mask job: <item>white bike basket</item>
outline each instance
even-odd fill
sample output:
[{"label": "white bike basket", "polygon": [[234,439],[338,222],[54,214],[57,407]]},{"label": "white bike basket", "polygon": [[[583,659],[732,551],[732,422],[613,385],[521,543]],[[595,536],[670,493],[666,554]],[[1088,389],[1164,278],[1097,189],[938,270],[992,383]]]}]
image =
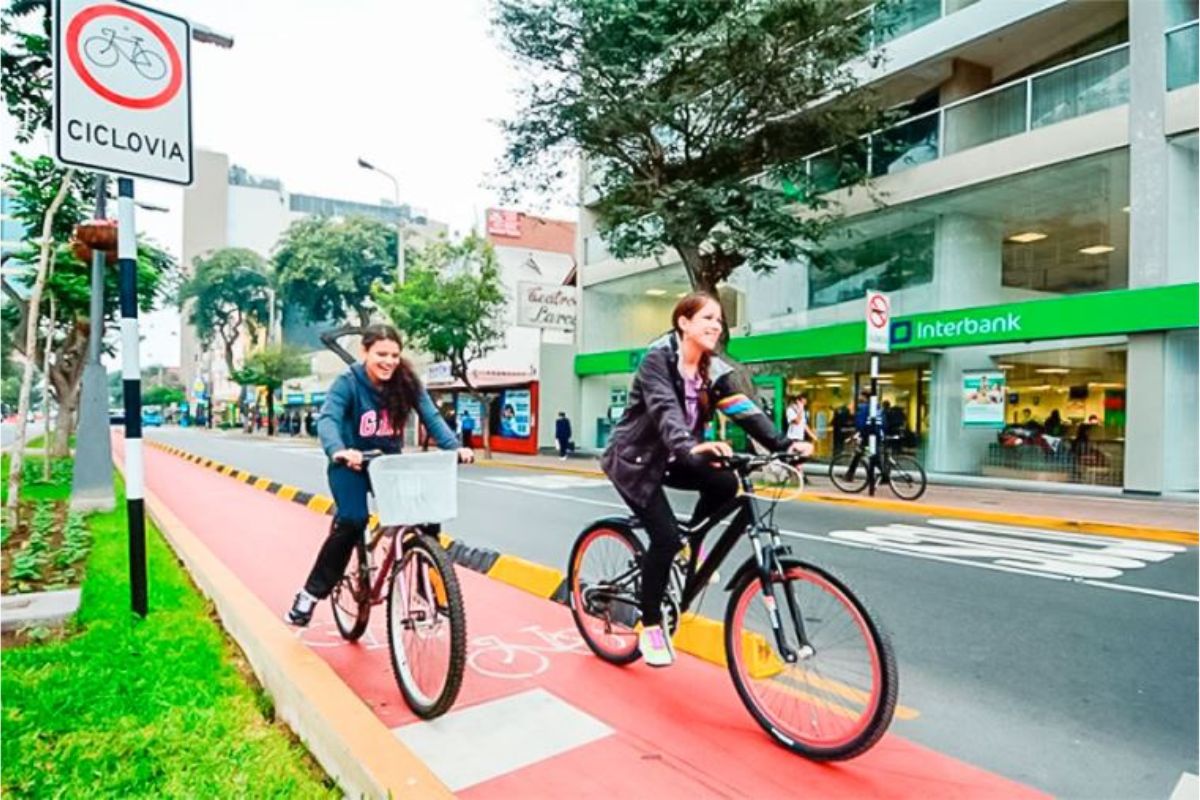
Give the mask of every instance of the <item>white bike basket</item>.
[{"label": "white bike basket", "polygon": [[407,525],[444,522],[457,516],[457,453],[452,450],[376,457],[370,463],[368,468],[381,526]]}]

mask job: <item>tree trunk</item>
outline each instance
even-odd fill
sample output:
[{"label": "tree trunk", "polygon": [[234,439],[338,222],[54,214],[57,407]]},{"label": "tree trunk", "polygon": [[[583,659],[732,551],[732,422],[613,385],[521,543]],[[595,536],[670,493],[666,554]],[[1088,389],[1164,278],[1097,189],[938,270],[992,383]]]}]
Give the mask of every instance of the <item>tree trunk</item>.
[{"label": "tree trunk", "polygon": [[268,436],[275,436],[274,395],[274,391],[268,386],[267,399],[267,418]]},{"label": "tree trunk", "polygon": [[[49,483],[51,478],[51,449],[50,444],[52,436],[51,420],[50,377],[50,357],[53,346],[53,337],[57,310],[55,297],[52,293],[49,299],[49,313],[46,337],[43,355],[43,379],[45,383],[43,402],[43,413],[45,424],[45,430],[43,436],[43,482]],[[48,272],[48,277],[53,274],[51,268]],[[61,428],[61,421],[56,427]]]},{"label": "tree trunk", "polygon": [[491,442],[491,430],[490,425],[492,400],[489,395],[482,393],[477,393],[473,395],[480,403],[482,411],[481,430],[485,458],[491,459],[492,455]]},{"label": "tree trunk", "polygon": [[[59,188],[43,219],[38,268],[29,303],[31,312],[28,317],[26,329],[26,344],[36,342],[37,324],[42,294],[44,290],[53,243],[51,232],[54,218],[69,192],[75,169],[71,168],[66,170]],[[16,439],[13,444],[8,481],[8,491],[7,506],[10,517],[9,522],[15,529],[23,466],[23,460],[27,434],[27,418],[30,407],[30,395],[34,365],[33,359],[27,359],[24,367],[18,403],[18,419]]]},{"label": "tree trunk", "polygon": [[78,410],[81,397],[82,377],[86,363],[88,344],[88,324],[77,321],[72,327],[61,347],[55,354],[55,362],[48,374],[48,381],[53,385],[59,409],[52,454],[55,458],[69,456],[69,436],[76,431]]}]

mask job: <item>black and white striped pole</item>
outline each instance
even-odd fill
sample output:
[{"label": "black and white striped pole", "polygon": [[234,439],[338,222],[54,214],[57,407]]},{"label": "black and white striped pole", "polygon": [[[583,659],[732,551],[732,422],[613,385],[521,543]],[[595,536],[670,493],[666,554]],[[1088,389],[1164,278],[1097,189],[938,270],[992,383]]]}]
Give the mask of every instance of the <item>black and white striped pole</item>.
[{"label": "black and white striped pole", "polygon": [[122,361],[125,437],[125,469],[129,548],[131,601],[133,611],[144,618],[148,611],[144,495],[144,463],[142,433],[141,384],[139,349],[137,274],[137,249],[134,210],[134,190],[132,178],[118,178],[118,233],[119,291],[121,315]]}]

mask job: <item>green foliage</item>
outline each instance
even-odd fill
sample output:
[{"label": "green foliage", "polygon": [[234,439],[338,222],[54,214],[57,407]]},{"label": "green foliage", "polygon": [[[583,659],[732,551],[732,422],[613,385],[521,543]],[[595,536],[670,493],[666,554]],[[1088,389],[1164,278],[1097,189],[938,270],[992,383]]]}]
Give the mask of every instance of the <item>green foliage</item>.
[{"label": "green foliage", "polygon": [[228,370],[234,371],[232,346],[243,331],[253,338],[258,327],[266,325],[269,320],[272,279],[267,263],[254,251],[243,248],[224,248],[195,261],[193,276],[182,284],[179,296],[181,305],[193,300],[188,311],[189,322],[195,326],[202,341],[206,346],[218,338],[224,346]]},{"label": "green foliage", "polygon": [[291,347],[279,345],[258,350],[247,358],[242,368],[233,374],[234,380],[243,385],[265,387],[272,394],[288,380],[306,375],[311,371],[309,361],[303,352]]},{"label": "green foliage", "polygon": [[[66,171],[48,156],[26,158],[14,152],[10,156],[12,163],[4,166],[4,181],[13,194],[12,217],[24,227],[30,239],[40,239],[44,215],[58,191]],[[88,218],[92,204],[89,194],[94,184],[91,173],[75,172],[70,189],[58,211],[51,229],[53,240],[63,244],[71,238],[76,225]]]},{"label": "green foliage", "polygon": [[341,321],[353,318],[363,326],[368,325],[373,307],[370,302],[373,284],[394,282],[397,266],[397,234],[393,227],[374,219],[359,217],[340,219],[311,217],[295,221],[281,238],[273,259],[284,302],[296,305],[310,322]]},{"label": "green foliage", "polygon": [[212,618],[211,608],[195,589],[156,529],[148,524],[149,617],[130,623],[124,502],[119,493],[117,510],[87,519],[93,539],[75,635],[42,637],[44,642],[1,652],[0,688],[4,696],[2,749],[5,796],[23,797],[335,797],[340,795],[283,727],[262,714],[257,688],[237,671],[239,655]]},{"label": "green foliage", "polygon": [[469,366],[472,362],[485,356],[503,341],[504,325],[502,318],[506,300],[499,276],[499,267],[493,248],[484,239],[473,233],[458,242],[440,241],[432,243],[416,253],[408,266],[405,283],[393,289],[377,288],[374,295],[379,306],[416,347],[431,354],[435,359],[449,361],[453,375],[470,388]]},{"label": "green foliage", "polygon": [[144,406],[162,406],[175,405],[186,400],[185,391],[177,387],[159,385],[147,387],[143,383],[142,402]]},{"label": "green foliage", "polygon": [[[6,46],[0,56],[0,81],[9,115],[17,124],[15,134],[18,141],[25,143],[31,141],[38,132],[50,129],[52,112],[49,98],[52,87],[52,64],[50,40],[51,27],[48,0],[14,0],[0,17],[0,31],[6,39]],[[23,19],[34,13],[38,15],[39,31],[26,31],[31,26]]]},{"label": "green foliage", "polygon": [[809,252],[827,229],[831,211],[821,196],[807,185],[803,157],[827,148],[844,181],[862,180],[862,165],[854,147],[842,147],[882,121],[870,92],[859,90],[851,66],[869,55],[871,14],[848,16],[852,5],[838,0],[766,0],[756,3],[667,0],[615,4],[609,0],[500,0],[494,24],[525,72],[520,108],[506,124],[508,190],[552,191],[564,185],[563,163],[581,153],[589,163],[585,184],[596,191],[599,228],[614,256],[649,257],[671,246],[679,252],[694,285],[711,290],[743,263],[764,271]]}]

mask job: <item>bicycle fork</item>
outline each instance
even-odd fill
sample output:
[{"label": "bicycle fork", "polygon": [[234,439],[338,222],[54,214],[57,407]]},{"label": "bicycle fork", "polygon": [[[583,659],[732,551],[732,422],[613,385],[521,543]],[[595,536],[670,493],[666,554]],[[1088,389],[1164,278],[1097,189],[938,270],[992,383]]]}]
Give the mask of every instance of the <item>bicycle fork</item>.
[{"label": "bicycle fork", "polygon": [[796,635],[798,647],[794,648],[788,643],[782,617],[775,597],[773,575],[783,576],[783,567],[778,557],[787,551],[775,531],[770,530],[771,544],[765,548],[760,534],[755,531],[749,535],[754,551],[755,562],[758,570],[764,603],[768,610],[769,617],[780,655],[786,663],[793,664],[811,657],[816,653],[807,638],[802,614],[789,581],[781,580],[787,610]]}]

